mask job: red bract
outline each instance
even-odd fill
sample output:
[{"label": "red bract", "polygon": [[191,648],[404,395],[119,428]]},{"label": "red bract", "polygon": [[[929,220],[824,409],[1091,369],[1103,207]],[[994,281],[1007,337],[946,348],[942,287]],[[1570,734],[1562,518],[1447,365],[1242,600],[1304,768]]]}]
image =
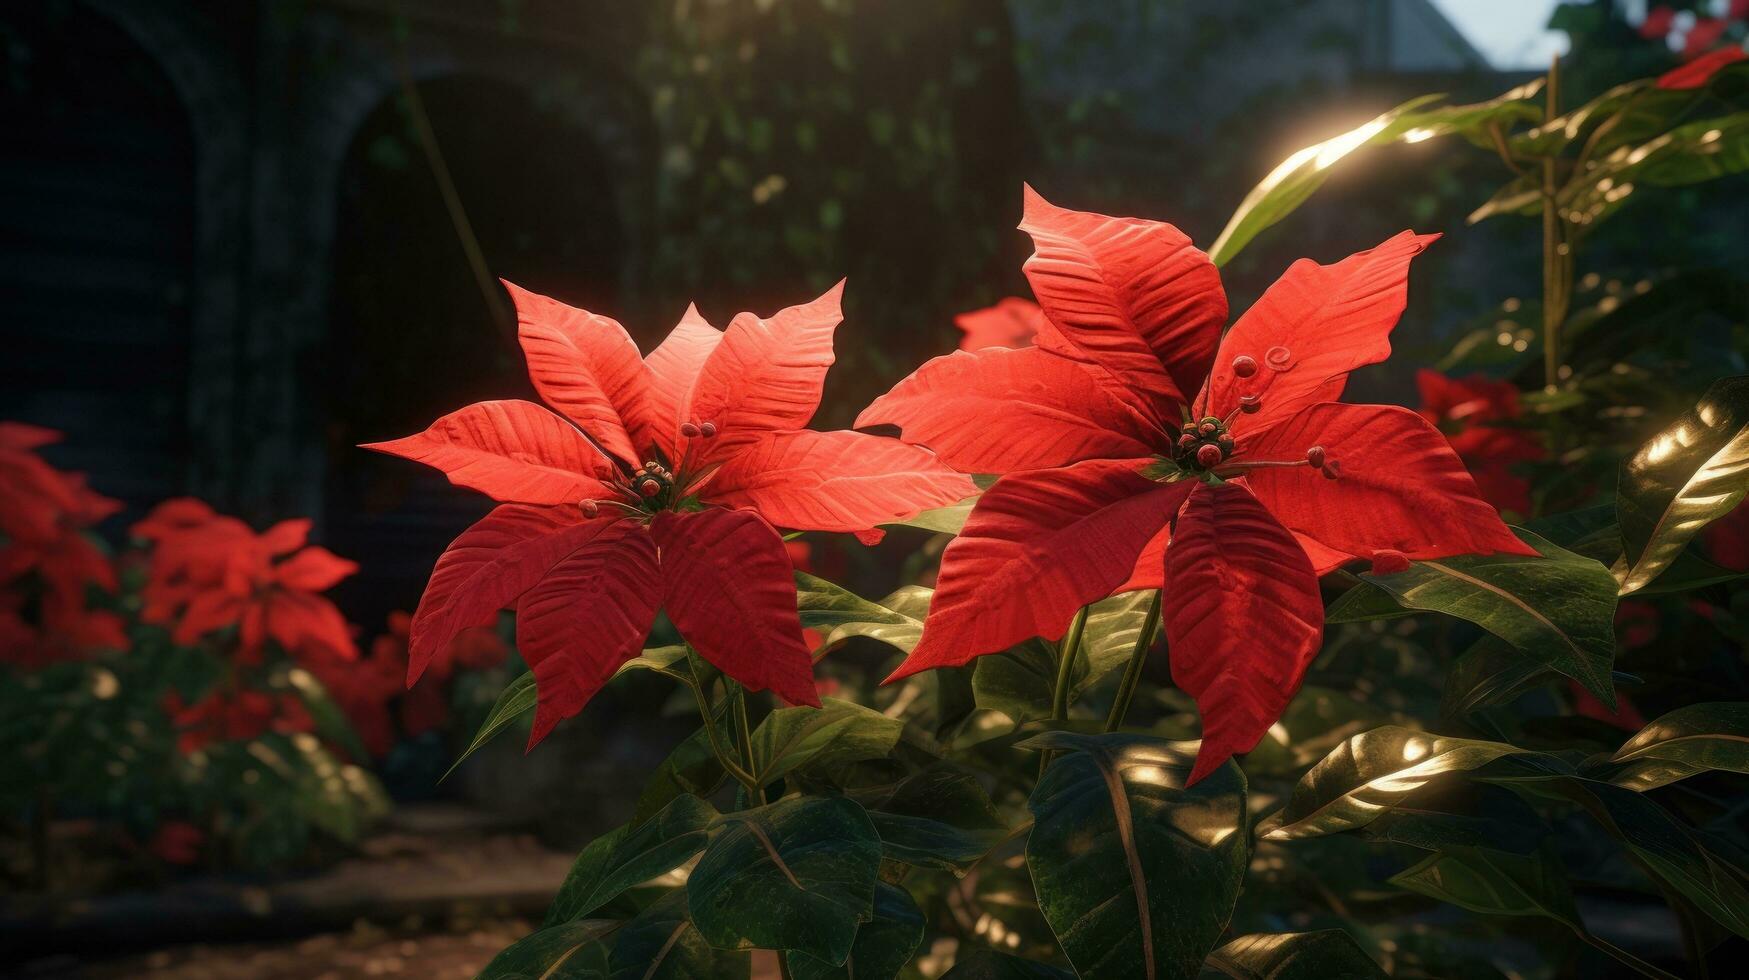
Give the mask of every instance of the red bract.
[{"label": "red bract", "polygon": [[659,606],[700,654],[750,690],[770,689],[792,701],[817,705],[809,653],[802,640],[790,561],[774,525],[802,530],[862,531],[970,496],[974,486],[923,449],[860,433],[807,431],[830,363],[842,283],[815,301],[763,319],[744,312],[719,332],[691,307],[667,339],[644,358],[618,322],[506,284],[518,309],[520,342],[536,389],[560,414],[521,400],[474,404],[442,418],[420,435],[364,447],[416,460],[444,471],[450,480],[505,503],[455,540],[438,562],[412,623],[409,682],[464,628],[487,625],[502,607],[518,611],[518,645],[534,671],[540,698],[530,747],[560,720],[578,712],[623,662],[638,654]]},{"label": "red bract", "polygon": [[1075,610],[1121,590],[1164,586],[1163,613],[1175,680],[1199,700],[1206,738],[1191,779],[1200,779],[1234,753],[1250,750],[1279,716],[1319,646],[1323,621],[1316,576],[1358,557],[1431,558],[1463,553],[1535,554],[1507,530],[1437,429],[1405,408],[1335,403],[1350,371],[1388,357],[1388,335],[1405,305],[1407,265],[1434,238],[1406,233],[1331,266],[1299,261],[1222,337],[1228,307],[1213,263],[1171,224],[1061,210],[1027,189],[1024,222],[1036,245],[1024,269],[1047,317],[1034,349],[958,352],[928,363],[864,411],[858,425],[892,424],[960,469],[1004,474],[979,500],[961,534],[946,549],[922,640],[890,680],[1002,650],[1033,636],[1060,639]]},{"label": "red bract", "polygon": [[304,547],[311,523],[304,519],[282,521],[259,535],[237,518],[215,514],[206,504],[188,498],[164,502],[133,528],[134,536],[153,543],[142,618],[149,623],[174,626],[174,641],[190,645],[212,631],[239,626],[238,659],[242,663],[259,663],[264,642],[271,638],[292,657],[355,659],[358,654],[348,625],[333,604],[319,595],[356,571],[357,565],[317,546]]},{"label": "red bract", "polygon": [[[1741,46],[1728,46],[1702,54],[1698,53],[1716,41],[1716,35],[1710,38],[1700,37],[1701,45],[1689,53],[1700,55],[1688,63],[1661,76],[1656,83],[1658,88],[1669,90],[1687,90],[1699,88],[1707,84],[1717,72],[1730,65],[1743,60],[1749,56]],[[1692,43],[1703,30],[1698,26],[1688,36]],[[1724,22],[1719,20],[1719,31],[1722,32]]]},{"label": "red bract", "polygon": [[121,509],[121,503],[89,490],[82,474],[59,472],[40,458],[34,450],[60,440],[59,432],[19,423],[0,421],[0,539],[0,585],[9,585],[32,574],[41,586],[38,617],[40,629],[29,625],[15,610],[6,614],[15,640],[1,656],[11,663],[35,665],[76,655],[92,648],[120,648],[127,644],[119,618],[108,611],[89,609],[86,594],[88,585],[114,591],[117,579],[110,559],[85,530]]},{"label": "red bract", "polygon": [[248,741],[270,732],[292,734],[311,731],[313,722],[301,700],[293,694],[271,695],[253,690],[241,689],[229,693],[214,691],[192,704],[187,704],[174,690],[163,697],[162,707],[178,730],[178,748],[185,754],[196,752],[217,741]]},{"label": "red bract", "polygon": [[961,350],[974,351],[992,347],[1021,348],[1031,346],[1034,338],[1044,320],[1044,313],[1035,302],[1020,297],[1007,297],[990,306],[955,316],[955,324],[964,334],[960,346]]},{"label": "red bract", "polygon": [[1490,380],[1478,374],[1464,379],[1449,378],[1429,369],[1417,373],[1417,383],[1422,401],[1420,414],[1440,429],[1471,472],[1483,497],[1501,510],[1528,516],[1532,510],[1530,481],[1512,471],[1516,464],[1542,459],[1547,455],[1540,439],[1534,432],[1509,426],[1523,416],[1517,388],[1508,382]]}]

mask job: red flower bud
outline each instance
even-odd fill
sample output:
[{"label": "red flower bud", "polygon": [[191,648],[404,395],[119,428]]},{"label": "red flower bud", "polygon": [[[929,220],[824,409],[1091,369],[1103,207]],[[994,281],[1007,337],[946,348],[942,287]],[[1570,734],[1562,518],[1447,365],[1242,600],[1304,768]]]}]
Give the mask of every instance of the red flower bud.
[{"label": "red flower bud", "polygon": [[706,421],[700,427],[701,435],[705,438],[710,438],[715,436],[718,430],[716,425],[712,422]]},{"label": "red flower bud", "polygon": [[1258,366],[1254,358],[1247,355],[1238,355],[1232,362],[1233,373],[1240,378],[1250,378],[1256,374]]},{"label": "red flower bud", "polygon": [[1187,451],[1194,446],[1200,441],[1195,434],[1188,432],[1181,436],[1178,442],[1178,447],[1181,452]]},{"label": "red flower bud", "polygon": [[1224,454],[1218,446],[1210,444],[1205,444],[1198,449],[1196,455],[1196,463],[1205,469],[1210,469],[1221,463],[1224,458]]},{"label": "red flower bud", "polygon": [[594,518],[598,516],[599,512],[599,505],[594,499],[586,499],[581,502],[581,508],[582,512],[586,518]]},{"label": "red flower bud", "polygon": [[1218,421],[1205,421],[1200,424],[1199,429],[1200,433],[1205,436],[1211,436],[1218,432],[1220,427]]},{"label": "red flower bud", "polygon": [[694,423],[689,421],[681,424],[680,429],[681,434],[687,438],[695,438],[699,436],[701,432],[700,427]]},{"label": "red flower bud", "polygon": [[660,492],[661,486],[659,482],[654,479],[649,478],[645,478],[636,483],[635,487],[638,493],[645,498],[653,498]]},{"label": "red flower bud", "polygon": [[662,469],[658,463],[654,461],[646,461],[643,465],[644,470],[658,473],[662,472]]},{"label": "red flower bud", "polygon": [[1253,414],[1260,410],[1261,404],[1259,396],[1254,394],[1241,395],[1239,401],[1240,407],[1243,412],[1247,414]]},{"label": "red flower bud", "polygon": [[1326,460],[1326,450],[1320,445],[1314,445],[1307,450],[1306,457],[1309,464],[1315,468],[1321,469],[1325,466]]},{"label": "red flower bud", "polygon": [[1334,480],[1340,477],[1339,461],[1335,459],[1327,459],[1321,470],[1324,476],[1328,479]]}]

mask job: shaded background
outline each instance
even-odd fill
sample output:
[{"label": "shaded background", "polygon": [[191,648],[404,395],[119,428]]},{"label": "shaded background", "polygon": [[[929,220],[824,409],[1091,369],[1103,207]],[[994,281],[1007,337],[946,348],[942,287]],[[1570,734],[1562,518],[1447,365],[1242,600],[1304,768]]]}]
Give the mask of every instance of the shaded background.
[{"label": "shaded background", "polygon": [[[444,412],[483,398],[532,397],[497,276],[621,320],[647,351],[694,300],[713,323],[806,300],[847,276],[846,316],[818,425],[836,427],[919,362],[956,346],[953,314],[1027,291],[1019,268],[1030,247],[1017,230],[1023,179],[1063,206],[1173,220],[1206,247],[1248,189],[1285,156],[1424,92],[1484,100],[1529,77],[1552,50],[1574,49],[1570,102],[1676,64],[1672,50],[1633,31],[1645,5],[1597,0],[1561,7],[1561,33],[1542,29],[1553,3],[1506,0],[650,0],[7,0],[0,20],[0,416],[63,430],[67,439],[44,455],[128,503],[117,530],[169,495],[195,494],[256,524],[298,514],[315,518],[315,539],[363,567],[333,594],[350,621],[376,626],[390,610],[413,608],[436,555],[489,504],[424,468],[353,448],[417,431]],[[1395,363],[1356,377],[1355,399],[1404,401],[1438,339],[1537,289],[1538,237],[1514,218],[1466,228],[1463,217],[1500,182],[1497,160],[1445,146],[1411,146],[1342,167],[1311,204],[1260,238],[1223,272],[1238,311],[1299,256],[1331,262],[1406,227],[1449,234],[1418,266]],[[1742,178],[1638,202],[1589,246],[1596,267],[1744,267]],[[542,804],[601,799],[612,767],[579,773],[558,750],[475,775],[474,795]],[[627,771],[648,769],[672,741],[621,731],[639,692],[607,695],[579,724],[615,740],[599,755]],[[835,578],[878,595],[894,577],[875,553],[857,550]]]}]

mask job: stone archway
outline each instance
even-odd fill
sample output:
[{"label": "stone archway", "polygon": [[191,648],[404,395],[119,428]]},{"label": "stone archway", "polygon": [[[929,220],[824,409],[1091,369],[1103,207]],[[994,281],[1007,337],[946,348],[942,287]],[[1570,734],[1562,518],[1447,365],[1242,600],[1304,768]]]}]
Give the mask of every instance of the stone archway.
[{"label": "stone archway", "polygon": [[0,84],[0,131],[6,132],[6,150],[0,157],[0,211],[7,241],[0,279],[7,297],[0,340],[8,352],[0,360],[0,415],[62,429],[68,441],[53,451],[60,464],[87,472],[98,490],[124,499],[135,511],[186,489],[194,451],[186,380],[191,366],[197,284],[196,136],[181,91],[154,53],[101,12],[82,5],[19,5],[0,16],[9,44],[8,70]]},{"label": "stone archway", "polygon": [[[401,94],[381,102],[360,125],[338,173],[326,340],[320,360],[317,416],[325,420],[325,540],[337,551],[361,562],[363,570],[341,597],[354,616],[367,623],[415,603],[432,561],[453,536],[488,509],[489,502],[420,467],[357,450],[357,443],[409,434],[469,401],[497,398],[533,398],[510,323],[493,314],[508,307],[495,283],[489,302],[474,274]],[[542,105],[537,94],[505,81],[465,73],[418,82],[418,95],[490,273],[589,309],[617,310],[624,243],[610,164],[589,135]]]}]

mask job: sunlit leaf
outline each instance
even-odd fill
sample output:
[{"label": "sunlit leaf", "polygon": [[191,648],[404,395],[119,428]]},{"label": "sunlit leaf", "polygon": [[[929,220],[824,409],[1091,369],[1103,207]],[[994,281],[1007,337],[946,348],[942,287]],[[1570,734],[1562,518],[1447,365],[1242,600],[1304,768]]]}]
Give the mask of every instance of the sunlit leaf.
[{"label": "sunlit leaf", "polygon": [[1172,742],[1146,736],[1119,734],[1088,736],[1052,731],[1028,741],[1024,747],[1059,751],[1028,800],[1035,822],[1027,847],[1027,861],[1043,912],[1081,978],[1194,977],[1225,929],[1237,898],[1247,861],[1245,779],[1236,766],[1226,762],[1191,789],[1182,788],[1196,756],[1196,743]]},{"label": "sunlit leaf", "polygon": [[699,931],[712,945],[730,949],[794,949],[834,965],[843,964],[850,955],[860,922],[870,921],[881,852],[879,839],[863,808],[846,798],[793,797],[769,805],[724,816],[704,854],[687,881],[688,904]]},{"label": "sunlit leaf", "polygon": [[799,571],[795,573],[798,607],[802,625],[823,634],[821,649],[827,649],[853,636],[868,637],[908,653],[916,646],[922,632],[923,616],[927,612],[930,590],[917,586],[904,587],[880,602],[865,599],[824,579]]},{"label": "sunlit leaf", "polygon": [[1353,737],[1312,768],[1295,787],[1284,809],[1261,821],[1256,832],[1266,839],[1285,840],[1337,833],[1368,825],[1387,809],[1443,774],[1476,769],[1497,759],[1531,752],[1503,743],[1437,736],[1397,726],[1385,726]]},{"label": "sunlit leaf", "polygon": [[1246,935],[1229,942],[1211,954],[1210,963],[1227,976],[1242,980],[1383,980],[1387,975],[1347,932],[1339,929],[1328,929],[1314,932]]},{"label": "sunlit leaf", "polygon": [[1716,381],[1694,407],[1644,445],[1622,465],[1619,478],[1617,506],[1626,554],[1615,570],[1623,595],[1645,587],[1678,556],[1691,538],[1708,524],[1732,510],[1749,492],[1749,375]]},{"label": "sunlit leaf", "polygon": [[1610,761],[1620,767],[1607,778],[1611,783],[1638,791],[1654,789],[1710,769],[1749,774],[1749,702],[1713,702],[1686,706],[1668,713],[1651,722],[1618,750]]},{"label": "sunlit leaf", "polygon": [[1468,105],[1425,108],[1443,96],[1423,96],[1409,101],[1359,127],[1290,155],[1248,194],[1208,252],[1217,265],[1225,265],[1259,233],[1286,217],[1322,185],[1333,166],[1361,147],[1418,142],[1456,132],[1481,143],[1491,124],[1507,129],[1515,122],[1539,119],[1542,111],[1534,100],[1543,85],[1540,78],[1517,87],[1489,101]]}]

